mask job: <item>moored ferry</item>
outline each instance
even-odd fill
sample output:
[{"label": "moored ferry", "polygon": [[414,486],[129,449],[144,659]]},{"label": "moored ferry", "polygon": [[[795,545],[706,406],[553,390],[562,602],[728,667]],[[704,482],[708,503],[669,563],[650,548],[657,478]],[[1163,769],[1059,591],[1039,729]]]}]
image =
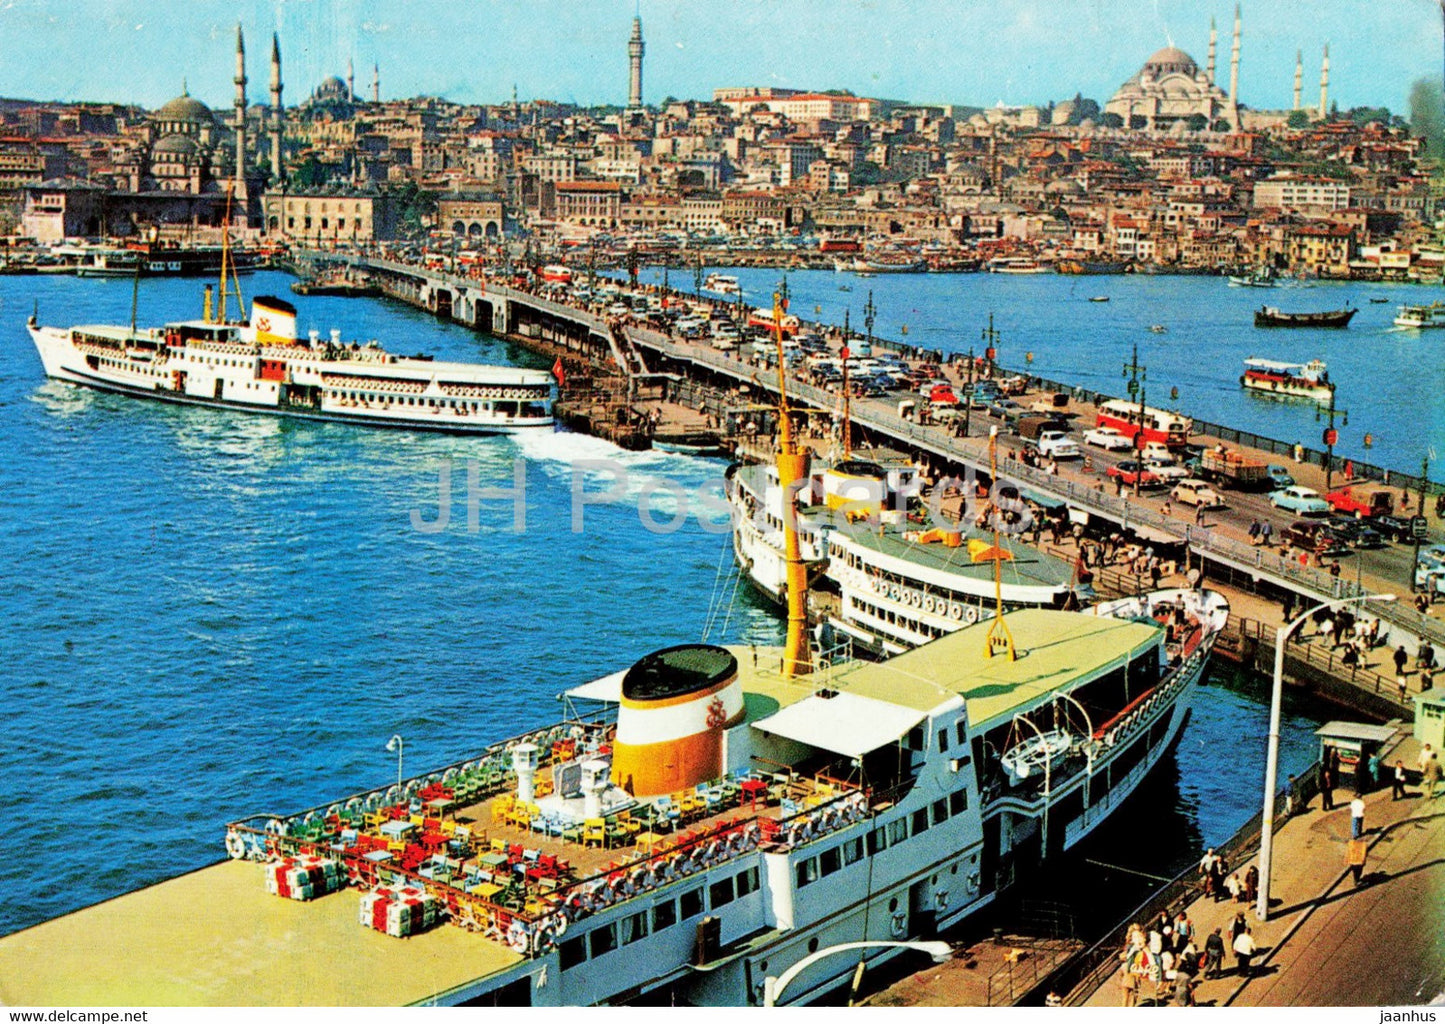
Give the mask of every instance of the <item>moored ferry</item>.
[{"label": "moored ferry", "polygon": [[741,292],[738,277],[714,272],[708,274],[701,287],[702,290],[713,294],[727,296],[738,296]]},{"label": "moored ferry", "polygon": [[987,261],[986,268],[990,273],[1013,274],[1040,274],[1049,272],[1049,268],[1034,259],[1026,257],[998,257]]},{"label": "moored ferry", "polygon": [[[850,459],[810,469],[807,485],[797,494],[796,518],[802,555],[811,572],[813,588],[833,592],[837,601],[820,604],[820,614],[851,646],[877,654],[895,654],[995,614],[995,562],[999,563],[1001,598],[1005,608],[1061,607],[1070,599],[1088,601],[1093,591],[1077,579],[1073,565],[1012,538],[1001,543],[968,523],[936,518],[918,498],[917,468],[909,464],[888,468],[862,459]],[[786,601],[786,564],[782,518],[783,497],[776,468],[766,464],[733,466],[725,482],[732,509],[734,557],[755,588],[777,603]]]},{"label": "moored ferry", "polygon": [[236,324],[203,319],[173,322],[154,329],[123,325],[89,325],[66,328],[40,326],[32,315],[28,329],[49,377],[79,385],[155,400],[285,416],[444,432],[490,434],[553,426],[554,379],[547,372],[392,355],[376,344],[343,343],[337,330],[324,341],[313,331],[307,339],[297,338],[295,306],[274,297],[257,297],[248,323]]}]

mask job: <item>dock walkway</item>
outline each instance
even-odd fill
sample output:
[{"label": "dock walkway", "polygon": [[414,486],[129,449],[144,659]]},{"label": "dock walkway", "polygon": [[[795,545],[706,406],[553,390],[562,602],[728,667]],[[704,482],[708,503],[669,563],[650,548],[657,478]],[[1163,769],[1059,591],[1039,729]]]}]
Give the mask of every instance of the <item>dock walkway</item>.
[{"label": "dock walkway", "polygon": [[[1231,924],[1237,911],[1242,911],[1260,950],[1250,978],[1239,975],[1232,950],[1226,953],[1223,976],[1199,982],[1195,995],[1197,1004],[1255,1006],[1408,1005],[1428,1002],[1445,990],[1445,933],[1438,920],[1445,895],[1445,792],[1438,791],[1433,801],[1424,799],[1418,786],[1409,787],[1405,800],[1393,801],[1388,784],[1365,798],[1369,855],[1361,885],[1355,885],[1344,863],[1350,832],[1349,792],[1337,788],[1335,810],[1322,811],[1318,796],[1280,828],[1275,836],[1271,920],[1257,921],[1253,906],[1199,896],[1185,908],[1203,950],[1203,939],[1216,927],[1222,928],[1228,951]],[[1116,968],[1097,989],[1072,994],[1070,1004],[1105,1007],[1121,1005],[1120,972]],[[1382,761],[1391,766],[1398,757],[1412,770],[1419,748],[1407,737]],[[1257,857],[1228,867],[1242,873]]]}]

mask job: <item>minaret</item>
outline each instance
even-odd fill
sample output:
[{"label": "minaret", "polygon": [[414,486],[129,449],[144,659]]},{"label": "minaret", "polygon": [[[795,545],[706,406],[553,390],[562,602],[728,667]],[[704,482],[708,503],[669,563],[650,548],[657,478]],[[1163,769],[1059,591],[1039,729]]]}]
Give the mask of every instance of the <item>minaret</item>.
[{"label": "minaret", "polygon": [[247,148],[246,141],[246,83],[244,42],[241,24],[237,25],[236,67],[234,80],[235,88],[235,138],[236,144],[234,178],[234,195],[238,200],[246,196],[245,176]]},{"label": "minaret", "polygon": [[372,95],[372,103],[380,104],[379,81],[379,64],[374,63],[373,70]]},{"label": "minaret", "polygon": [[630,72],[629,100],[628,109],[633,111],[642,109],[642,63],[645,49],[642,34],[640,13],[633,19],[632,30],[628,45]]},{"label": "minaret", "polygon": [[347,102],[354,102],[356,97],[354,86],[354,74],[353,61],[348,58],[347,73]]},{"label": "minaret", "polygon": [[281,62],[278,35],[273,32],[273,43],[271,55],[270,89],[271,113],[271,172],[273,181],[280,181],[283,175],[282,156],[283,118]]},{"label": "minaret", "polygon": [[1320,83],[1320,93],[1318,115],[1321,120],[1326,119],[1328,112],[1329,51],[1328,42],[1324,47]]},{"label": "minaret", "polygon": [[1302,50],[1297,50],[1297,61],[1294,76],[1293,99],[1292,111],[1301,109],[1302,87]]},{"label": "minaret", "polygon": [[1231,57],[1229,102],[1232,108],[1237,106],[1238,100],[1238,78],[1241,38],[1241,23],[1240,6],[1236,4],[1234,24],[1232,53]]},{"label": "minaret", "polygon": [[1209,41],[1207,61],[1207,77],[1210,85],[1215,85],[1216,65],[1217,32],[1215,20],[1211,15]]}]

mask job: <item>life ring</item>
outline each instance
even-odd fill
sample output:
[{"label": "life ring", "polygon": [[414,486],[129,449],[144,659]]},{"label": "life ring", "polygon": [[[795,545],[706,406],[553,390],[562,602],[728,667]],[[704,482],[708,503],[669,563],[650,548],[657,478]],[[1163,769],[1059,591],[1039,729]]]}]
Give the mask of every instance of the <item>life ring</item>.
[{"label": "life ring", "polygon": [[906,932],[906,915],[901,911],[897,911],[892,914],[890,926],[890,931],[893,936],[897,938],[902,938]]},{"label": "life ring", "polygon": [[634,892],[638,892],[652,887],[653,883],[652,872],[645,866],[641,866],[633,870],[629,876],[629,880]]},{"label": "life ring", "polygon": [[751,824],[744,832],[744,838],[745,848],[750,851],[756,849],[761,841],[761,828],[756,824]]},{"label": "life ring", "polygon": [[726,844],[715,840],[709,844],[706,851],[706,855],[710,863],[716,863],[726,857]]},{"label": "life ring", "polygon": [[455,767],[444,770],[440,780],[442,784],[447,784],[457,777],[458,771]]},{"label": "life ring", "polygon": [[924,611],[930,614],[934,612],[935,603],[932,595],[925,595],[922,600],[922,606]]},{"label": "life ring", "polygon": [[596,908],[600,909],[611,905],[614,900],[614,893],[610,885],[605,880],[594,884],[591,894]]},{"label": "life ring", "polygon": [[327,808],[325,818],[335,818],[340,816],[341,810],[341,806],[338,804],[333,804]]},{"label": "life ring", "polygon": [[246,844],[239,834],[233,831],[229,831],[226,836],[225,843],[226,850],[231,859],[236,860],[240,860],[245,856],[246,848]]},{"label": "life ring", "polygon": [[921,607],[922,603],[922,596],[919,592],[910,590],[908,593],[908,603],[915,608]]},{"label": "life ring", "polygon": [[520,954],[527,954],[529,947],[529,934],[526,926],[522,921],[514,919],[507,933],[507,944],[516,952]]},{"label": "life ring", "polygon": [[267,820],[265,827],[265,832],[269,835],[278,836],[284,834],[286,830],[282,820],[275,818]]},{"label": "life ring", "polygon": [[949,607],[948,613],[950,617],[956,621],[961,620],[963,616],[963,606],[957,603],[952,603]]},{"label": "life ring", "polygon": [[730,849],[733,854],[739,854],[745,851],[747,847],[747,842],[745,834],[742,830],[732,833],[729,839],[729,845]]},{"label": "life ring", "polygon": [[901,592],[900,587],[896,584],[894,584],[889,586],[889,597],[897,602],[900,598]]},{"label": "life ring", "polygon": [[635,889],[627,875],[610,880],[610,888],[614,902],[619,902],[635,895]]},{"label": "life ring", "polygon": [[387,789],[383,798],[386,803],[393,804],[399,802],[401,794],[400,786],[394,785]]},{"label": "life ring", "polygon": [[352,797],[344,804],[344,810],[349,811],[356,811],[361,809],[363,805],[363,801],[358,797]]},{"label": "life ring", "polygon": [[258,836],[254,834],[249,834],[244,838],[247,846],[246,855],[246,859],[257,861],[264,860],[266,856],[266,843]]},{"label": "life ring", "polygon": [[976,623],[979,618],[979,612],[977,607],[969,605],[965,611],[965,619],[970,624]]},{"label": "life ring", "polygon": [[558,939],[565,935],[570,923],[565,913],[559,911],[550,920],[552,929]]},{"label": "life ring", "polygon": [[684,866],[687,862],[687,858],[683,854],[679,853],[669,858],[666,863],[669,879],[679,877],[684,874],[686,870]]},{"label": "life ring", "polygon": [[549,950],[556,945],[557,934],[554,928],[549,924],[542,924],[536,932],[535,951],[542,952]]}]

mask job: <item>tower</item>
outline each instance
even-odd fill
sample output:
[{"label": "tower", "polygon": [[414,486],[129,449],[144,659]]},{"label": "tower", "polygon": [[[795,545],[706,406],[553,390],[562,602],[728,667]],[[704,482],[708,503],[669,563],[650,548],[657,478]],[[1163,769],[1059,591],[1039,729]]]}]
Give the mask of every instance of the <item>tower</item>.
[{"label": "tower", "polygon": [[1302,50],[1297,50],[1297,61],[1294,75],[1292,111],[1301,109],[1302,87]]},{"label": "tower", "polygon": [[278,35],[273,32],[273,43],[271,55],[270,89],[271,113],[271,138],[270,143],[271,173],[274,181],[280,181],[283,175],[282,156],[283,118],[281,62]]},{"label": "tower", "polygon": [[237,25],[236,67],[234,80],[235,88],[235,139],[236,143],[234,177],[234,196],[239,200],[246,196],[245,174],[247,149],[246,140],[246,83],[244,42],[241,24]]},{"label": "tower", "polygon": [[1211,15],[1209,42],[1207,60],[1207,77],[1210,84],[1215,84],[1216,66],[1217,32],[1215,20]]},{"label": "tower", "polygon": [[372,102],[379,104],[380,100],[379,87],[379,65],[374,62],[373,70],[372,93]]},{"label": "tower", "polygon": [[348,58],[347,73],[347,102],[354,102],[356,97],[354,86],[355,82],[354,75],[353,61]]},{"label": "tower", "polygon": [[645,49],[642,34],[640,15],[634,17],[631,34],[628,44],[628,50],[630,70],[630,77],[628,109],[634,111],[642,109],[642,63]]},{"label": "tower", "polygon": [[1241,38],[1241,23],[1240,6],[1236,4],[1234,23],[1232,52],[1231,56],[1229,100],[1231,108],[1236,108],[1238,101],[1238,79]]}]

